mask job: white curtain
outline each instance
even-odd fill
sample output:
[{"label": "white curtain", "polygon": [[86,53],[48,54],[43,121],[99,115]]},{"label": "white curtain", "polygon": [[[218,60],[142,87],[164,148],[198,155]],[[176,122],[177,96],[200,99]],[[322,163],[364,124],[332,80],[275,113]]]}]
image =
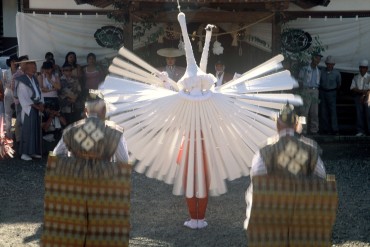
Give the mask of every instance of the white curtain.
[{"label": "white curtain", "polygon": [[336,68],[344,72],[349,72],[354,73],[358,72],[359,60],[366,59],[370,60],[370,50],[369,46],[370,36],[370,18],[362,18],[336,18],[311,18],[301,18],[287,23],[286,27],[301,29],[311,34],[312,37],[318,37],[324,46],[328,48],[322,53],[324,56],[322,60],[323,67],[326,56],[331,55],[335,57],[336,63],[335,68]]},{"label": "white curtain", "polygon": [[[96,41],[93,34],[101,27],[111,25],[122,28],[120,24],[109,19],[104,15],[66,15],[57,15],[27,14],[18,12],[16,18],[16,27],[19,49],[19,56],[28,54],[30,59],[40,59],[44,60],[45,53],[49,51],[53,52],[57,64],[61,66],[64,62],[66,54],[70,51],[74,51],[77,56],[77,62],[82,65],[86,64],[86,57],[88,53],[93,52],[97,56],[97,60],[113,57],[117,54],[116,50],[101,47]],[[42,61],[37,63],[39,69]]]}]

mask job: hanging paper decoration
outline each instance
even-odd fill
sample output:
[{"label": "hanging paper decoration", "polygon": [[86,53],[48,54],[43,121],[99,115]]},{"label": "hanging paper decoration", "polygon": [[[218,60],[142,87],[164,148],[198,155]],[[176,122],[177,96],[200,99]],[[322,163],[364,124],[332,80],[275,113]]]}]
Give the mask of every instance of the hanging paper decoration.
[{"label": "hanging paper decoration", "polygon": [[161,34],[159,35],[158,36],[158,43],[162,44],[164,41],[164,36],[165,35]]},{"label": "hanging paper decoration", "polygon": [[223,54],[223,52],[224,48],[222,47],[221,43],[216,40],[213,44],[213,54],[218,55]]},{"label": "hanging paper decoration", "polygon": [[246,33],[246,31],[243,27],[243,24],[239,24],[239,27],[244,29],[240,29],[237,33],[237,37],[238,41],[243,41],[245,37]]},{"label": "hanging paper decoration", "polygon": [[178,46],[178,49],[181,51],[185,51],[185,46],[184,42],[180,39]]},{"label": "hanging paper decoration", "polygon": [[233,32],[231,33],[232,39],[232,41],[231,46],[235,47],[238,46],[238,37],[237,39],[238,35],[237,37],[237,32]]},{"label": "hanging paper decoration", "polygon": [[245,38],[246,34],[246,29],[245,31],[244,26],[243,24],[239,24],[239,29],[237,33],[237,39],[239,42],[239,48],[238,55],[241,56],[242,56],[242,42]]}]

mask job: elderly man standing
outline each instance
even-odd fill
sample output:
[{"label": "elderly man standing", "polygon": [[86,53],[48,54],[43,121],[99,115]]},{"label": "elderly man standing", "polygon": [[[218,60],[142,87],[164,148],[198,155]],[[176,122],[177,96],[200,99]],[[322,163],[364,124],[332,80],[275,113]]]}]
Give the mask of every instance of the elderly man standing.
[{"label": "elderly man standing", "polygon": [[24,74],[15,79],[17,85],[16,92],[22,110],[21,113],[21,124],[22,122],[19,152],[22,160],[29,161],[33,158],[41,159],[41,150],[42,146],[41,139],[41,114],[44,110],[43,99],[36,75],[37,69],[35,60],[24,60],[25,65]]},{"label": "elderly man standing", "polygon": [[334,68],[335,64],[335,60],[332,56],[328,56],[325,61],[326,67],[321,72],[320,85],[319,97],[320,95],[320,125],[321,131],[325,134],[339,135],[339,130],[337,118],[336,104],[337,92],[341,85],[341,75],[339,71]]},{"label": "elderly man standing", "polygon": [[[303,110],[302,114],[306,119],[307,125],[303,125],[303,134],[307,134],[308,131],[310,134],[317,134],[319,130],[319,118],[318,114],[319,96],[320,72],[318,65],[321,61],[322,55],[318,53],[313,53],[311,59],[311,63],[308,65],[301,68],[299,72],[298,80],[300,88],[302,91],[303,106]],[[307,129],[309,126],[309,131]]]},{"label": "elderly man standing", "polygon": [[131,166],[127,164],[129,158],[125,139],[123,135],[123,130],[113,122],[105,120],[106,112],[106,103],[98,93],[90,93],[89,98],[85,104],[86,118],[75,123],[66,128],[61,139],[51,155],[49,155],[45,178],[44,221],[44,228],[41,240],[43,246],[128,246],[130,227],[130,206]]},{"label": "elderly man standing", "polygon": [[355,75],[352,81],[350,88],[354,95],[357,119],[356,120],[357,133],[356,136],[360,137],[365,136],[367,131],[370,135],[370,103],[369,99],[370,87],[370,77],[368,73],[368,60],[362,60],[359,64],[359,74]]}]

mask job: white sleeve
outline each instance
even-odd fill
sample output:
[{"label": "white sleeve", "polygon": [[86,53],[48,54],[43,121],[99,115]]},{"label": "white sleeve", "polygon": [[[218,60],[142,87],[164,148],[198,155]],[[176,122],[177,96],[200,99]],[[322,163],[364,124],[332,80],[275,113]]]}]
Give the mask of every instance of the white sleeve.
[{"label": "white sleeve", "polygon": [[68,154],[68,150],[63,140],[63,139],[62,137],[56,146],[53,151],[53,155],[60,155],[67,156]]},{"label": "white sleeve", "polygon": [[261,157],[260,152],[259,150],[254,156],[252,162],[252,166],[250,174],[251,177],[259,175],[263,175],[267,174],[267,170],[265,165]]},{"label": "white sleeve", "polygon": [[114,155],[115,160],[118,162],[128,162],[129,158],[128,152],[127,145],[126,141],[123,135],[123,133],[120,140],[120,141],[117,147],[116,151]]},{"label": "white sleeve", "polygon": [[317,162],[314,172],[314,174],[321,178],[326,178],[326,173],[323,161],[322,160],[319,156]]}]

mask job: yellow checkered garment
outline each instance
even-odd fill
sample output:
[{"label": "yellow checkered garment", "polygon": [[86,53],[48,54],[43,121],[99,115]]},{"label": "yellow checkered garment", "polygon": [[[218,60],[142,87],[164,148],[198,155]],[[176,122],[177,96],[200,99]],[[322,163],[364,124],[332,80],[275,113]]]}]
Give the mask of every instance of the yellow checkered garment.
[{"label": "yellow checkered garment", "polygon": [[290,246],[294,247],[313,246],[331,246],[332,228],[335,221],[338,204],[338,199],[335,180],[312,179],[263,175],[253,177],[253,198],[251,214],[247,232],[248,247],[258,246],[269,247],[275,247]]},{"label": "yellow checkered garment", "polygon": [[[103,122],[95,121],[95,127],[99,127],[101,132],[98,136],[104,135],[109,138],[95,138],[92,144],[86,145],[87,149],[79,147],[73,150],[75,157],[61,157],[49,155],[46,171],[45,180],[44,219],[44,229],[40,244],[45,247],[50,246],[66,247],[83,246],[93,247],[110,246],[128,246],[129,241],[130,221],[131,165],[110,161],[105,158],[112,156],[118,144],[121,134],[112,128],[105,126]],[[85,121],[64,132],[64,140],[69,147],[77,147],[78,141],[82,143],[86,139],[73,137],[84,127]],[[91,124],[85,130],[91,133],[96,133]]]}]

